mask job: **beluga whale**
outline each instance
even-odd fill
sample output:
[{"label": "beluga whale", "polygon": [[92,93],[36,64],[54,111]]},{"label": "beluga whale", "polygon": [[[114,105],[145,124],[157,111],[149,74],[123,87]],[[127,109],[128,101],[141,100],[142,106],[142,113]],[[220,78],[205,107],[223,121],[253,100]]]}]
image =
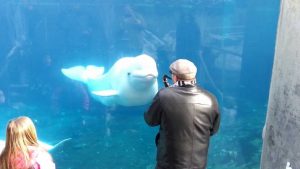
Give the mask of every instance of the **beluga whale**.
[{"label": "beluga whale", "polygon": [[126,106],[138,106],[147,104],[151,102],[158,90],[158,84],[157,80],[158,74],[157,66],[155,61],[150,55],[142,54],[134,57],[123,57],[116,61],[110,69],[105,73],[104,67],[99,67],[92,65],[83,66],[81,65],[68,68],[62,68],[61,71],[64,75],[71,79],[79,81],[85,83],[92,97],[106,106],[113,106],[117,105]]}]

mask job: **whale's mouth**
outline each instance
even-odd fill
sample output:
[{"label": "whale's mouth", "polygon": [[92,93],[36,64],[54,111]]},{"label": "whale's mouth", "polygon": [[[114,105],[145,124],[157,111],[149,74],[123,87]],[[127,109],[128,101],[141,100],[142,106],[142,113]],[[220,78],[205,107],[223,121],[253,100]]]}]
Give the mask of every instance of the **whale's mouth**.
[{"label": "whale's mouth", "polygon": [[133,85],[135,89],[143,90],[151,86],[156,82],[157,76],[152,73],[148,73],[134,72],[136,73],[131,73],[129,78],[129,83]]},{"label": "whale's mouth", "polygon": [[157,78],[156,77],[156,76],[152,74],[148,74],[144,76],[144,78],[151,79]]},{"label": "whale's mouth", "polygon": [[131,77],[138,78],[144,78],[148,79],[157,78],[157,74],[156,76],[157,73],[155,73],[148,71],[133,71],[127,74],[131,76]]},{"label": "whale's mouth", "polygon": [[148,74],[140,75],[142,74],[136,75],[131,74],[129,78],[129,82],[134,89],[140,91],[145,90],[145,91],[150,87],[154,85],[157,80],[157,76],[156,76],[152,74]]},{"label": "whale's mouth", "polygon": [[139,80],[150,80],[158,78],[156,77],[158,76],[152,75],[154,74],[150,74],[142,75],[132,74],[131,77],[132,78]]}]

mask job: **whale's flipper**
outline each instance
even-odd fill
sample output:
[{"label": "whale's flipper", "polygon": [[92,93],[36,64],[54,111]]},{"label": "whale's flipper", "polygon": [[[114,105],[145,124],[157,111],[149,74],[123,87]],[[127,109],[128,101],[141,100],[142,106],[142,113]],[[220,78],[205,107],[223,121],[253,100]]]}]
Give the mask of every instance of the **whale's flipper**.
[{"label": "whale's flipper", "polygon": [[93,91],[91,92],[96,99],[100,99],[100,100],[104,105],[108,105],[113,106],[115,104],[115,100],[119,97],[119,91],[115,90],[101,90],[97,91]]},{"label": "whale's flipper", "polygon": [[[71,140],[71,138],[66,138],[68,139],[65,139],[61,141],[54,145],[51,145],[41,141],[38,141],[39,145],[44,148],[48,151],[52,153],[53,151],[57,151],[57,148],[61,147],[67,142]],[[0,140],[0,154],[1,152],[4,148],[5,146],[5,142],[4,140]]]},{"label": "whale's flipper", "polygon": [[116,96],[120,93],[116,90],[103,90],[101,91],[92,91],[92,94],[99,96],[105,97],[112,96]]},{"label": "whale's flipper", "polygon": [[104,71],[104,67],[98,67],[91,65],[85,67],[83,66],[76,66],[69,68],[64,69],[66,68],[61,69],[61,70],[63,74],[71,79],[83,82],[85,82],[89,79],[95,79],[99,78],[103,75]]},{"label": "whale's flipper", "polygon": [[48,146],[48,149],[47,147],[47,143],[46,145],[40,142],[39,143],[41,146],[45,148],[52,154],[55,152],[59,151],[64,146],[66,142],[68,142],[73,138],[68,138],[66,139],[65,139],[52,146]]},{"label": "whale's flipper", "polygon": [[56,147],[60,146],[66,142],[72,139],[70,138],[66,138],[68,139],[65,139],[61,141],[54,145],[50,145],[46,143],[39,141],[38,140],[39,145],[46,149],[46,150],[51,151],[53,149],[58,148]]}]

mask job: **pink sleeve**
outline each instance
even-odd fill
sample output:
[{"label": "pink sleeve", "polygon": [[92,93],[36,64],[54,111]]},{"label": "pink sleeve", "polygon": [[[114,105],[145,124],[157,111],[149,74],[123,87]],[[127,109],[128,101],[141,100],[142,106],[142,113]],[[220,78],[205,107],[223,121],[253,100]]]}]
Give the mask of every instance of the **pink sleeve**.
[{"label": "pink sleeve", "polygon": [[22,169],[27,167],[26,164],[26,162],[23,155],[21,153],[17,153],[17,155],[13,158],[11,158],[12,163],[16,168],[17,169]]}]

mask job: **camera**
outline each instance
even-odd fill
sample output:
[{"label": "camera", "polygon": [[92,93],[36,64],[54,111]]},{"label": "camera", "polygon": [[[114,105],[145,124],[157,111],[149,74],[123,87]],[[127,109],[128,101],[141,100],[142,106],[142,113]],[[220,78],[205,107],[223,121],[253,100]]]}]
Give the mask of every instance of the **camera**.
[{"label": "camera", "polygon": [[168,83],[168,79],[172,79],[172,78],[165,74],[163,76],[163,82],[165,87],[169,87],[171,85]]}]

